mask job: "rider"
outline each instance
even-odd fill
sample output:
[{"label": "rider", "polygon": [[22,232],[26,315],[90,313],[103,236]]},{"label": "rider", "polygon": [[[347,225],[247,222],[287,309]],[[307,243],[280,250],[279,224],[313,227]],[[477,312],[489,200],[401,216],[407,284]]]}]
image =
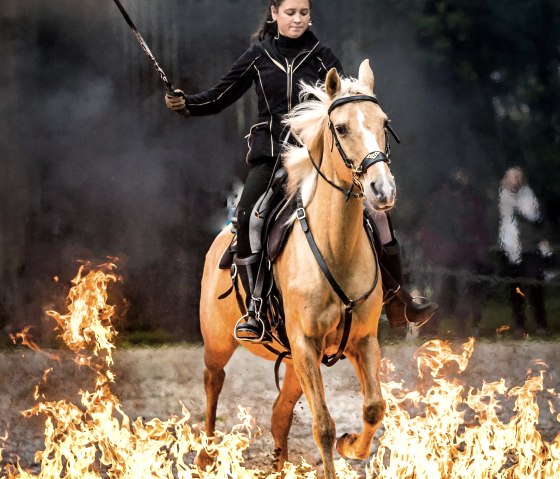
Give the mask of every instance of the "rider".
[{"label": "rider", "polygon": [[[239,202],[237,212],[237,265],[244,268],[246,274],[241,276],[247,296],[247,313],[244,320],[238,322],[235,333],[238,339],[256,341],[263,337],[264,325],[255,312],[255,305],[251,297],[262,252],[252,250],[249,238],[249,220],[253,207],[268,185],[284,140],[291,141],[282,124],[283,116],[299,103],[300,82],[313,83],[324,80],[327,73],[333,66],[342,75],[343,70],[340,62],[329,48],[322,44],[310,29],[312,0],[270,0],[262,26],[254,36],[255,41],[233,65],[230,71],[214,87],[201,93],[185,95],[180,89],[165,96],[167,107],[175,111],[182,111],[186,108],[192,116],[216,114],[236,101],[254,84],[258,101],[257,121],[250,129],[248,139],[249,148],[246,160],[249,165],[248,175]],[[423,322],[435,312],[434,304],[418,305],[399,286],[402,279],[400,263],[393,261],[387,268],[397,281],[386,288],[394,293],[386,304],[386,312],[392,324],[403,323],[400,319],[392,322],[389,311],[412,322]],[[394,258],[399,256],[385,254],[381,257]],[[389,274],[382,274],[384,284]]]}]

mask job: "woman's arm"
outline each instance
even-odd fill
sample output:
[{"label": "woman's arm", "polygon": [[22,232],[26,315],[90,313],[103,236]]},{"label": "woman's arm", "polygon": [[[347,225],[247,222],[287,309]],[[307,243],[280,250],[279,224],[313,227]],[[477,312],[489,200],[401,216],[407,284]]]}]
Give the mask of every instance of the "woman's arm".
[{"label": "woman's arm", "polygon": [[196,116],[216,114],[239,99],[250,87],[252,83],[254,71],[253,66],[260,55],[260,51],[256,46],[252,46],[236,61],[229,72],[214,86],[208,90],[200,93],[189,95],[185,95],[186,101],[186,107],[192,116]]}]

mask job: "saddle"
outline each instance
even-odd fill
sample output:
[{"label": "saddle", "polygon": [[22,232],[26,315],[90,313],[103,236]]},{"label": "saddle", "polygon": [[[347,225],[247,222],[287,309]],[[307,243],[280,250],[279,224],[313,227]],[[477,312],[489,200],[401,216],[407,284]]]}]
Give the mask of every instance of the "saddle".
[{"label": "saddle", "polygon": [[[272,265],[281,253],[285,245],[293,224],[288,221],[295,212],[296,208],[296,201],[287,199],[285,195],[285,186],[287,178],[287,174],[284,168],[280,168],[275,174],[269,188],[257,202],[251,215],[249,236],[253,253],[262,253],[254,290],[253,297],[262,299],[261,318],[264,322],[266,331],[263,345],[272,352],[282,358],[289,355],[290,348],[284,325],[284,318],[281,295],[274,282],[272,271]],[[246,308],[239,291],[238,274],[244,274],[244,267],[238,271],[235,263],[237,247],[235,222],[231,224],[234,236],[221,258],[219,265],[219,269],[227,269],[231,270],[232,287],[218,297],[222,299],[235,292],[241,314],[245,313]],[[282,346],[282,352],[271,346],[272,339]]]},{"label": "saddle", "polygon": [[[280,168],[274,176],[271,185],[256,203],[250,219],[249,230],[250,243],[254,254],[263,253],[264,258],[273,263],[282,251],[292,226],[287,222],[296,209],[296,200],[288,201],[284,194],[287,174],[284,168]],[[235,262],[236,249],[236,226],[235,219],[232,223],[232,232],[234,236],[219,262],[219,269],[231,269]]]}]

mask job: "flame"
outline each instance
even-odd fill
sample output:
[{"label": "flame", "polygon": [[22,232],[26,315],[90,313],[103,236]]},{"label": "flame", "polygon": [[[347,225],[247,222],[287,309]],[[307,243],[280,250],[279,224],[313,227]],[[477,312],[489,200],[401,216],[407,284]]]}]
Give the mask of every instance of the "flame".
[{"label": "flame", "polygon": [[[560,477],[560,433],[552,443],[547,443],[536,428],[539,417],[537,394],[543,390],[544,374],[542,370],[527,379],[524,385],[507,389],[504,379],[490,383],[484,382],[480,389],[466,388],[456,379],[450,380],[442,377],[448,368],[455,366],[461,372],[466,366],[473,349],[473,338],[462,346],[462,352],[454,353],[447,342],[429,341],[416,354],[420,379],[429,373],[431,383],[423,393],[416,390],[406,390],[401,382],[386,382],[382,384],[387,406],[383,435],[379,439],[379,446],[368,467],[368,477],[399,479],[412,478],[450,478],[475,479],[512,478],[527,479]],[[515,398],[514,415],[505,423],[499,417],[502,399]],[[468,412],[475,416],[472,422],[465,421]],[[414,417],[408,413],[411,407],[417,411]],[[535,361],[538,366],[543,361]]]},{"label": "flame", "polygon": [[[254,426],[252,417],[241,407],[239,414],[240,423],[229,434],[218,432],[214,438],[209,438],[202,432],[194,430],[189,424],[190,414],[183,405],[181,415],[164,420],[155,418],[149,421],[139,418],[133,421],[124,411],[120,402],[110,389],[115,377],[111,370],[116,332],[113,326],[115,307],[107,303],[109,285],[118,280],[112,263],[86,273],[86,266],[81,266],[68,295],[66,314],[49,311],[66,346],[74,352],[76,365],[90,367],[94,374],[92,391],[80,391],[80,405],[63,400],[40,402],[22,413],[26,417],[40,415],[45,417],[44,450],[36,452],[35,461],[40,464],[40,474],[27,471],[18,463],[4,466],[2,479],[30,478],[119,478],[128,479],[146,477],[156,478],[227,477],[262,477],[263,473],[243,468],[243,451],[252,443]],[[186,456],[195,454],[204,448],[217,459],[214,469],[208,472],[199,471]],[[41,349],[29,338],[28,330],[13,336],[37,352]],[[51,371],[50,367],[42,375],[46,382]],[[43,398],[37,386],[34,399]]]},{"label": "flame", "polygon": [[[45,417],[44,450],[36,452],[35,460],[40,466],[39,472],[25,470],[20,463],[8,464],[0,471],[1,479],[108,478],[123,479],[152,478],[179,479],[280,478],[279,474],[244,467],[243,453],[261,434],[248,410],[239,407],[239,424],[228,433],[217,432],[213,439],[189,424],[190,414],[181,403],[181,415],[163,420],[130,419],[111,389],[116,377],[111,371],[116,331],[112,323],[116,318],[115,307],[107,303],[109,284],[118,281],[113,263],[89,271],[81,266],[68,296],[67,313],[49,312],[64,343],[74,353],[76,365],[91,367],[93,378],[91,390],[81,390],[79,404],[63,401],[45,401],[38,387],[35,393],[37,404],[22,414],[26,417],[40,415]],[[550,443],[544,440],[537,428],[539,418],[538,395],[544,388],[544,364],[539,359],[532,362],[535,369],[522,386],[507,387],[504,380],[483,383],[480,388],[467,387],[457,378],[466,368],[474,349],[474,340],[470,339],[455,352],[450,343],[437,340],[426,342],[415,354],[419,382],[411,389],[398,379],[396,368],[388,361],[384,362],[382,387],[387,406],[383,430],[376,442],[376,451],[365,467],[368,479],[451,479],[456,478],[479,479],[544,479],[560,477],[560,434]],[[282,475],[287,479],[315,479],[318,473],[303,459],[299,465],[286,464]],[[216,460],[212,470],[201,471],[191,462],[194,455],[204,449]],[[348,462],[340,458],[336,462],[337,478],[356,479],[360,476]],[[25,330],[13,337],[29,347],[39,349]],[[503,411],[508,400],[515,402],[511,417],[504,422]],[[549,399],[548,404],[552,415],[556,414],[557,407]],[[7,436],[0,438],[0,461]],[[546,392],[558,400],[558,393],[548,388]],[[52,367],[43,373],[43,382],[47,381]]]},{"label": "flame", "polygon": [[40,348],[39,345],[32,340],[30,331],[32,326],[26,326],[23,330],[15,334],[10,334],[9,336],[13,343],[17,345],[18,341],[21,341],[21,345],[25,346],[34,351],[45,355],[49,358],[60,362],[60,356],[52,354],[45,351]]}]

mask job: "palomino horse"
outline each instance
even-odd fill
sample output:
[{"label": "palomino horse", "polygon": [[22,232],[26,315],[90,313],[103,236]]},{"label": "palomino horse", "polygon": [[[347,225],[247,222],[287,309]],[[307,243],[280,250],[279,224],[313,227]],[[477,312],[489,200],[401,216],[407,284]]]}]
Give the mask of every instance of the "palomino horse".
[{"label": "palomino horse", "polygon": [[[323,86],[304,86],[304,91],[312,98],[299,104],[286,119],[286,123],[305,146],[289,148],[283,157],[288,174],[288,195],[300,195],[302,202],[298,217],[304,216],[324,261],[340,290],[355,301],[345,305],[327,278],[311,249],[301,224],[294,224],[286,245],[273,267],[275,280],[284,301],[285,325],[291,348],[291,359],[284,359],[286,370],[281,390],[274,404],[271,425],[280,471],[288,457],[287,440],[295,405],[304,392],[313,417],[313,436],[323,458],[325,479],[334,479],[335,424],[327,408],[320,366],[323,357],[337,353],[345,328],[345,314],[350,309],[351,326],[343,354],[352,362],[363,391],[363,430],[358,434],[345,434],[336,441],[336,448],[341,456],[363,460],[369,456],[373,438],[386,410],[379,382],[380,350],[377,338],[378,321],[382,306],[382,289],[376,256],[363,224],[364,197],[377,210],[390,209],[395,201],[395,184],[389,169],[387,139],[388,119],[373,94],[374,76],[367,59],[360,66],[358,79],[341,79],[334,68],[329,72]],[[228,271],[218,269],[219,260],[231,241],[231,232],[227,228],[218,235],[207,254],[201,288],[200,318],[204,344],[206,407],[206,433],[214,435],[217,402],[225,377],[224,368],[238,345],[233,334],[235,324],[241,313],[233,294],[219,301],[217,297],[232,285]],[[275,360],[276,356],[260,344],[243,343],[244,347],[264,359]],[[198,465],[208,465],[209,456],[203,452],[197,459]]]}]

